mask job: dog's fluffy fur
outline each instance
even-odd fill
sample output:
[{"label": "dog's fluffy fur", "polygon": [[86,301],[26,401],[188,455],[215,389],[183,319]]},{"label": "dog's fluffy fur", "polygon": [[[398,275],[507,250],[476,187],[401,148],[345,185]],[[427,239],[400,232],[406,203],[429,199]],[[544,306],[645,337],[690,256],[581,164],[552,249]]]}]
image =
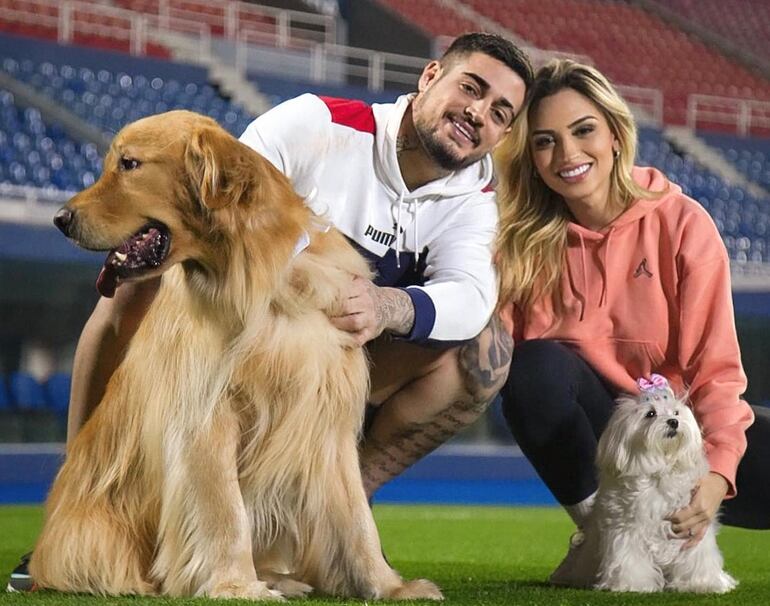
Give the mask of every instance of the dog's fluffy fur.
[{"label": "dog's fluffy fur", "polygon": [[[94,414],[74,441],[47,501],[45,523],[29,568],[38,587],[101,594],[154,594],[268,599],[303,593],[313,588],[324,594],[390,599],[441,598],[439,590],[429,581],[404,582],[385,561],[360,477],[357,443],[368,387],[368,370],[364,352],[327,320],[352,275],[369,276],[367,265],[338,233],[314,219],[285,177],[260,156],[231,137],[208,118],[182,111],[146,118],[126,127],[115,138],[98,182],[67,203],[73,214],[65,230],[83,248],[106,250],[133,241],[147,223],[165,228],[171,243],[159,266],[117,273],[118,281],[163,275],[161,287]],[[310,246],[297,255],[295,247],[307,234]],[[112,251],[106,265],[118,263]]]},{"label": "dog's fluffy fur", "polygon": [[700,430],[690,408],[667,387],[642,392],[638,397],[620,399],[606,429],[599,440],[597,458],[599,485],[594,505],[583,533],[573,544],[568,555],[550,578],[554,584],[620,591],[649,592],[667,590],[707,593],[724,593],[736,587],[736,581],[723,570],[723,560],[716,542],[717,523],[712,524],[701,541],[691,548],[681,549],[685,540],[673,538],[671,523],[664,518],[688,505],[697,481],[708,472]]}]

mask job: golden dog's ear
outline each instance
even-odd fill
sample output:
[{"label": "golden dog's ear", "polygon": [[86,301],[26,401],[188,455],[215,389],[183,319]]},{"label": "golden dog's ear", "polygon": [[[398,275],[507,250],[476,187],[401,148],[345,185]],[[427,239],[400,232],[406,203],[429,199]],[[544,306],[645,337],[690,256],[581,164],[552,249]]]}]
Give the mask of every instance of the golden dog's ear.
[{"label": "golden dog's ear", "polygon": [[192,134],[185,153],[185,167],[202,205],[208,209],[215,210],[238,201],[243,194],[247,182],[243,180],[244,164],[248,164],[248,148],[218,126],[200,126]]}]

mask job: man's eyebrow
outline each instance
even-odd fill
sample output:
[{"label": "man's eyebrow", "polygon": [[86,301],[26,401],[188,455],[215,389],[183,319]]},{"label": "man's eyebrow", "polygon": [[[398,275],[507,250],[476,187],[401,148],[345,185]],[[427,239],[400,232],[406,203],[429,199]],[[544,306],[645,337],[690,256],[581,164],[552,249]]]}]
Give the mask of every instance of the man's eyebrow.
[{"label": "man's eyebrow", "polygon": [[[475,81],[482,89],[485,92],[491,88],[489,83],[483,78],[477,74],[470,72],[463,72],[463,74],[469,77]],[[496,101],[496,104],[501,105],[510,109],[515,113],[515,109],[513,105],[509,100],[502,96],[500,99]]]},{"label": "man's eyebrow", "polygon": [[480,87],[486,91],[490,88],[490,84],[483,78],[477,74],[470,72],[463,72],[463,74],[469,77],[475,81]]}]

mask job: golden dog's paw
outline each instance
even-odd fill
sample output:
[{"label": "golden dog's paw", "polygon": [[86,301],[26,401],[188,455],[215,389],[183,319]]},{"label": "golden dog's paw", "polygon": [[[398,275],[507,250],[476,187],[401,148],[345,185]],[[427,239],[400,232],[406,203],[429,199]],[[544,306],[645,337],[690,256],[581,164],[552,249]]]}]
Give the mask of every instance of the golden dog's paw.
[{"label": "golden dog's paw", "polygon": [[285,599],[280,591],[270,589],[262,580],[249,583],[231,582],[225,582],[219,583],[206,593],[208,597],[224,599],[231,599],[236,598],[258,600],[263,600],[284,601]]},{"label": "golden dog's paw", "polygon": [[414,579],[416,580],[407,581],[387,596],[387,599],[400,600],[414,600],[419,599],[440,601],[444,599],[442,592],[433,582],[425,579]]},{"label": "golden dog's paw", "polygon": [[313,591],[313,587],[309,585],[288,577],[284,577],[274,581],[268,582],[270,588],[279,592],[289,598],[303,598]]}]

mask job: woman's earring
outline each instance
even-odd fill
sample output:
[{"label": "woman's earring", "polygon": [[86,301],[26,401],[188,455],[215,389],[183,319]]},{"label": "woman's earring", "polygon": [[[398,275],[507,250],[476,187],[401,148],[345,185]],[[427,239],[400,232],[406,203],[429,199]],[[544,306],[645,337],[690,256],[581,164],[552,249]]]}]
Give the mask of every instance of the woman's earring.
[{"label": "woman's earring", "polygon": [[620,154],[620,150],[618,149],[613,149],[613,158],[617,160],[619,158]]}]

